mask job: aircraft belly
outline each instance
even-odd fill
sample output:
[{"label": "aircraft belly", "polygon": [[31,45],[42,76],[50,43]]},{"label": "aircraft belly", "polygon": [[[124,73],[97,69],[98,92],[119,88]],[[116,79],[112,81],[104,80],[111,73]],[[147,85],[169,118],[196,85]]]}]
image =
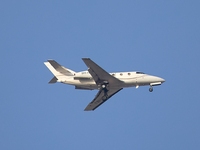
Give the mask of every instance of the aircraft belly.
[{"label": "aircraft belly", "polygon": [[127,79],[121,80],[125,82],[124,83],[123,87],[129,87],[142,86],[149,85],[149,82],[142,77],[141,78]]}]

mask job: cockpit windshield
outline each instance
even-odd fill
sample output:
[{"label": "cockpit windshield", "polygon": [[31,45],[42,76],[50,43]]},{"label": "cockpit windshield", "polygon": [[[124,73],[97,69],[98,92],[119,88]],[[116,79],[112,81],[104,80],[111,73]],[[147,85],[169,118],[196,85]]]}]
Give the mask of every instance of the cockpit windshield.
[{"label": "cockpit windshield", "polygon": [[145,74],[142,72],[136,72],[136,74]]}]

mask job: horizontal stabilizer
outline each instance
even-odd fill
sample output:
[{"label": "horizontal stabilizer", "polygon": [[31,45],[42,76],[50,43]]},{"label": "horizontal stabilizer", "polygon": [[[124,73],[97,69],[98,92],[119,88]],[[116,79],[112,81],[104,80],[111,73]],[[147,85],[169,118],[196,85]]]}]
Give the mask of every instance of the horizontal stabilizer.
[{"label": "horizontal stabilizer", "polygon": [[58,79],[54,76],[49,82],[50,83],[56,83]]}]

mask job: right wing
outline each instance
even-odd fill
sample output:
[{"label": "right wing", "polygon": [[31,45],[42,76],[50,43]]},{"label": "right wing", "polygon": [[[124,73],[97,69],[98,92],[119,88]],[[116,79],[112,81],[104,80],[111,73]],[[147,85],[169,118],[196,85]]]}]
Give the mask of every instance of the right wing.
[{"label": "right wing", "polygon": [[124,88],[112,89],[108,90],[107,92],[107,96],[105,99],[105,95],[104,90],[105,89],[101,88],[95,97],[93,101],[89,103],[87,107],[86,107],[84,111],[89,111],[94,110],[110,98],[115,94]]}]

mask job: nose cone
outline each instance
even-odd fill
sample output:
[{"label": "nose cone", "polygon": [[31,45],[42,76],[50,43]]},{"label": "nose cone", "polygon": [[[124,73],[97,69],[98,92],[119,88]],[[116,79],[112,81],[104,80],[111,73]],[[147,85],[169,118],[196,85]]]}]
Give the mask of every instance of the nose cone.
[{"label": "nose cone", "polygon": [[154,83],[155,82],[161,82],[161,83],[165,82],[165,79],[159,77],[153,76]]},{"label": "nose cone", "polygon": [[161,78],[160,77],[160,82],[163,83],[165,82],[165,79]]}]

